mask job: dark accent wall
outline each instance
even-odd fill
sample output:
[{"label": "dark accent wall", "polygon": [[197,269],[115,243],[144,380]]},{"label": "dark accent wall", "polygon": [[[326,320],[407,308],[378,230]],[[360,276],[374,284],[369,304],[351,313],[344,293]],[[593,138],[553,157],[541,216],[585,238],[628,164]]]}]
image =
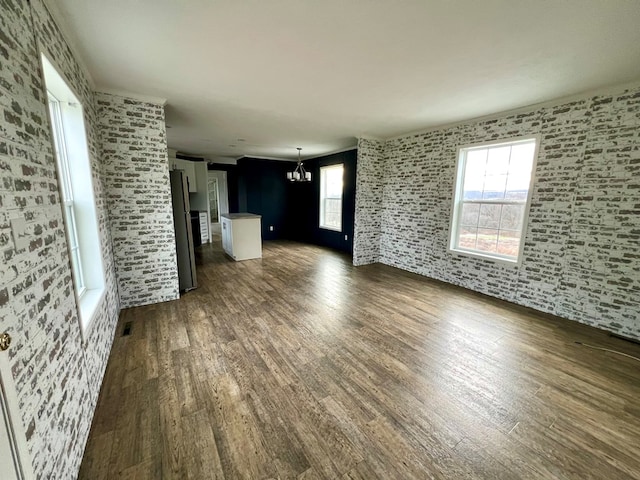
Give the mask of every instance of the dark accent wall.
[{"label": "dark accent wall", "polygon": [[291,169],[292,163],[279,161],[250,158],[243,158],[238,161],[237,169],[238,177],[238,204],[240,211],[262,215],[262,240],[272,240],[284,238],[289,238],[287,219],[288,192],[287,188],[286,172]]},{"label": "dark accent wall", "polygon": [[[312,173],[312,184],[305,183],[287,182],[289,198],[287,213],[291,239],[326,246],[350,253],[353,251],[354,218],[355,208],[355,194],[357,150],[352,150],[309,160],[303,162],[306,169]],[[344,165],[344,177],[342,219],[342,231],[339,232],[325,229],[319,227],[320,215],[320,168],[341,163]]]},{"label": "dark accent wall", "polygon": [[[348,151],[305,161],[304,166],[312,175],[312,183],[301,183],[291,182],[286,179],[286,173],[295,169],[295,163],[246,157],[239,160],[237,166],[209,164],[209,169],[228,171],[230,212],[248,212],[262,215],[262,235],[264,240],[288,239],[321,245],[352,253],[353,246],[357,150]],[[338,232],[319,228],[320,167],[344,163],[344,178],[342,231]]]}]

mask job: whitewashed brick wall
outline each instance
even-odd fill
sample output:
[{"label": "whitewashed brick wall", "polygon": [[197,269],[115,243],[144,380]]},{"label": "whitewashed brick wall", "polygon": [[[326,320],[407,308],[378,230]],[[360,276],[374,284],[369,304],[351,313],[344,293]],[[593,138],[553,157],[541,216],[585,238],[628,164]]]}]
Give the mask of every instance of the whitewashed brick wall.
[{"label": "whitewashed brick wall", "polygon": [[383,182],[384,142],[373,139],[360,138],[358,142],[356,171],[356,210],[360,214],[355,216],[354,233],[353,264],[360,265],[379,262],[381,227]]},{"label": "whitewashed brick wall", "polygon": [[[614,94],[589,97],[558,105],[403,137],[385,142],[382,155],[383,185],[379,262],[394,266],[510,301],[635,338],[640,336],[640,87]],[[452,255],[447,251],[458,146],[539,133],[541,142],[535,175],[533,195],[521,267],[510,267],[486,260]],[[357,228],[353,259],[376,259],[369,246],[377,244],[377,233]],[[356,205],[356,226],[373,224],[378,213],[375,195]],[[377,169],[359,169],[358,185],[376,185]],[[371,145],[362,143],[369,157]]]},{"label": "whitewashed brick wall", "polygon": [[114,95],[99,93],[97,99],[102,144],[104,176],[110,220],[117,280],[122,308],[162,302],[179,298],[179,287],[177,271],[175,238],[171,200],[164,106]]},{"label": "whitewashed brick wall", "polygon": [[[89,83],[41,1],[6,0],[0,3],[0,155],[0,253],[3,259],[0,274],[0,331],[10,331],[14,340],[8,352],[19,403],[19,414],[24,424],[32,463],[38,479],[76,478],[116,326],[119,308],[105,200],[94,98]],[[90,336],[82,343],[72,283],[47,114],[45,94],[41,78],[39,53],[40,48],[48,55],[83,103],[90,159],[92,165],[100,235],[106,278],[106,297],[99,309]],[[10,220],[15,218],[26,219],[26,229],[12,230]],[[28,236],[29,247],[17,249],[14,240],[18,236]]]}]

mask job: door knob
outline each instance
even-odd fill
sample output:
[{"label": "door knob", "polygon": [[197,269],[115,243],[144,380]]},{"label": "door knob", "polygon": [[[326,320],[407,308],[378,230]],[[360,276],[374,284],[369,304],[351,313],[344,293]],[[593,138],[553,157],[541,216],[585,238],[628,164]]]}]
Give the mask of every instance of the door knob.
[{"label": "door knob", "polygon": [[11,337],[7,332],[0,334],[0,351],[4,351],[8,349],[10,345],[11,341]]}]

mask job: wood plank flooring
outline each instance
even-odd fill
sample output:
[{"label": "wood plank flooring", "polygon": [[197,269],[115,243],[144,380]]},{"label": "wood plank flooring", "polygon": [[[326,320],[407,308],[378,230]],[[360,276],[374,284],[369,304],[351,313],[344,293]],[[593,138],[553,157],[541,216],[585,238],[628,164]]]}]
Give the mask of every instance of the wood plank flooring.
[{"label": "wood plank flooring", "polygon": [[[198,248],[198,288],[174,302],[123,310],[79,477],[88,480],[116,479],[379,479],[602,479],[640,479],[640,361],[578,345],[574,341],[615,349],[640,358],[640,347],[591,328],[535,312],[382,265],[352,267],[348,257],[322,248],[287,242],[264,243],[264,259],[234,263],[223,256],[219,245]],[[133,322],[131,336],[120,336],[125,322]]]}]

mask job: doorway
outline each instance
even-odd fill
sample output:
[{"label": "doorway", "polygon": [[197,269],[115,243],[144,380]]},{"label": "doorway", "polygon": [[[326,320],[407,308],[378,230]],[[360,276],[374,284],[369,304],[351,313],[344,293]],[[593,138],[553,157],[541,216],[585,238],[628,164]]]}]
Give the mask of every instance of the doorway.
[{"label": "doorway", "polygon": [[18,414],[18,399],[13,383],[8,358],[7,351],[0,351],[0,467],[2,471],[1,478],[9,480],[30,480],[34,478],[27,450],[26,439],[20,418]]},{"label": "doorway", "polygon": [[207,186],[209,194],[209,201],[211,224],[211,232],[217,234],[221,234],[221,224],[220,215],[229,213],[228,191],[227,184],[227,172],[214,170],[209,170],[207,178]]}]

